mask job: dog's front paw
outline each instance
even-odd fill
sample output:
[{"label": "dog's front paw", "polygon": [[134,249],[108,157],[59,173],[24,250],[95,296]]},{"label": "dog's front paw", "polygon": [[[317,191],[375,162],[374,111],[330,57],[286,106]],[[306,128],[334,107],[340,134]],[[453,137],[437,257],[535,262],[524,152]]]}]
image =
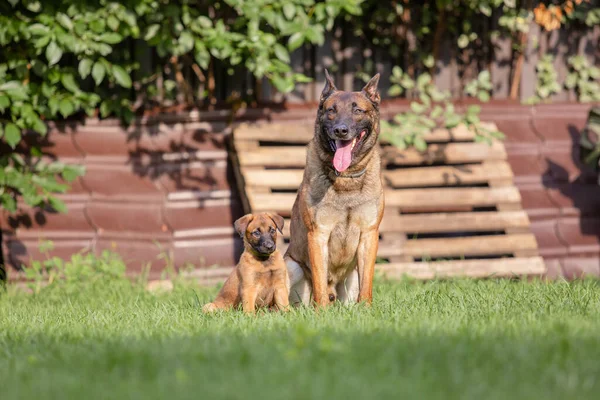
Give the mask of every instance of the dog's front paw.
[{"label": "dog's front paw", "polygon": [[208,303],[203,306],[202,311],[205,313],[210,313],[214,312],[218,310],[217,306],[213,303]]}]

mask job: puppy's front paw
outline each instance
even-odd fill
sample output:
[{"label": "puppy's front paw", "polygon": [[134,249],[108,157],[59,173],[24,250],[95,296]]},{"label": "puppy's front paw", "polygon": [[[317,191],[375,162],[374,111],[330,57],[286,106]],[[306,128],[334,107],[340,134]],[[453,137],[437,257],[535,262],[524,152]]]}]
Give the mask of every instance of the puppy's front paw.
[{"label": "puppy's front paw", "polygon": [[205,313],[210,313],[214,312],[218,310],[217,306],[213,303],[208,303],[203,306],[202,311]]}]

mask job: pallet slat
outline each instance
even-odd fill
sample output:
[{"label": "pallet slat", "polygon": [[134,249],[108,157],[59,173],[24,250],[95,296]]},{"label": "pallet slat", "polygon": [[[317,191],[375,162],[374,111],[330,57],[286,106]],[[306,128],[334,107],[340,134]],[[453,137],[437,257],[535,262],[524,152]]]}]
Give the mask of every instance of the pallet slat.
[{"label": "pallet slat", "polygon": [[[506,159],[506,153],[504,147],[495,141],[492,145],[473,142],[466,142],[462,143],[431,144],[426,152],[420,152],[413,148],[401,152],[390,146],[383,148],[382,157],[383,163],[388,165],[392,164],[404,166],[436,163],[459,164],[489,161],[501,161]],[[301,168],[305,166],[306,160],[306,146],[271,146],[245,150],[237,154],[242,167],[282,167]]]},{"label": "pallet slat", "polygon": [[[432,188],[397,190],[386,190],[385,195],[386,207],[397,207],[401,210],[405,209],[413,211],[422,208],[459,206],[478,207],[485,207],[494,206],[500,203],[520,203],[521,198],[517,187],[505,187],[491,188],[483,187],[481,188]],[[296,195],[295,193],[255,193],[249,187],[247,193],[252,209],[256,211],[273,211],[289,216]]]},{"label": "pallet slat", "polygon": [[[525,211],[487,212],[480,212],[417,214],[391,215],[386,210],[380,226],[380,231],[383,235],[390,232],[415,234],[466,232],[499,231],[510,229],[524,229],[530,227],[530,221]],[[290,220],[286,218],[284,226],[283,235],[286,239],[289,235]]]},{"label": "pallet slat", "polygon": [[520,228],[527,228],[530,224],[527,214],[523,211],[512,211],[500,212],[495,211],[491,212],[438,213],[428,214],[384,215],[380,228],[380,232],[425,233],[466,232],[493,231]]},{"label": "pallet slat", "polygon": [[[512,179],[513,175],[509,164],[504,161],[458,166],[447,166],[415,167],[382,172],[387,185],[394,188],[452,185],[480,184],[495,180]],[[273,170],[247,170],[244,174],[246,185],[258,187],[267,187],[275,189],[297,189],[302,180],[303,170],[277,169]]]},{"label": "pallet slat", "polygon": [[400,246],[394,244],[389,245],[384,242],[380,243],[380,247],[378,255],[382,257],[399,256],[407,256],[423,258],[432,257],[450,257],[496,255],[511,254],[519,251],[532,250],[537,250],[537,243],[534,234],[516,234],[512,235],[489,235],[469,237],[442,238],[428,239],[409,239]]},{"label": "pallet slat", "polygon": [[[261,141],[291,143],[306,143],[314,136],[314,121],[302,121],[295,123],[279,123],[267,124],[263,123],[247,124],[240,125],[234,132],[236,141]],[[428,142],[466,141],[473,140],[475,135],[473,131],[462,125],[450,130],[446,129],[435,129],[429,134],[423,137]],[[491,130],[497,130],[496,126],[492,123],[483,123],[484,126]],[[381,143],[387,143],[383,139]]]},{"label": "pallet slat", "polygon": [[507,277],[530,275],[540,275],[546,273],[546,267],[541,257],[525,257],[523,258],[506,258],[487,260],[457,260],[436,262],[418,263],[414,262],[408,263],[402,263],[380,264],[376,265],[376,271],[379,271],[388,278],[398,279],[407,276],[416,279],[425,279],[446,278],[467,276],[474,278]]}]

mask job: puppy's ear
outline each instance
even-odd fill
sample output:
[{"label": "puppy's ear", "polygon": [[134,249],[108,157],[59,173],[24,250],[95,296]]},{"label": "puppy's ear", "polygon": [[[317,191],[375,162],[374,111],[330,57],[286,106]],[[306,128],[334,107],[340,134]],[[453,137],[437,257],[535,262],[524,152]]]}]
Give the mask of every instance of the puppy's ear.
[{"label": "puppy's ear", "polygon": [[282,231],[284,227],[284,218],[281,216],[275,213],[268,213],[269,216],[273,221],[276,225],[280,233],[284,233]]},{"label": "puppy's ear", "polygon": [[247,214],[240,218],[234,222],[234,228],[239,235],[243,238],[245,234],[247,228],[249,224],[252,220],[253,219],[253,215],[251,214]]},{"label": "puppy's ear", "polygon": [[325,72],[326,82],[325,86],[321,94],[320,101],[321,104],[332,94],[337,91],[337,89],[333,81],[326,68],[324,71]]},{"label": "puppy's ear", "polygon": [[381,98],[378,89],[378,85],[380,74],[378,73],[372,77],[370,81],[366,84],[362,91],[374,104],[379,105]]}]

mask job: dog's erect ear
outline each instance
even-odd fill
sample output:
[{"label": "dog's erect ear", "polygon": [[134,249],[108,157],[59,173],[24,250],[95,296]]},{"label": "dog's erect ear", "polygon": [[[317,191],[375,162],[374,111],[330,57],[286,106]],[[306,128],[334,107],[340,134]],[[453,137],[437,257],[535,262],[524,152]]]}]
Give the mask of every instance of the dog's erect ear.
[{"label": "dog's erect ear", "polygon": [[252,220],[253,219],[253,215],[251,214],[247,214],[240,218],[234,222],[234,227],[237,233],[243,238],[245,234],[247,228],[249,224]]},{"label": "dog's erect ear", "polygon": [[332,94],[337,91],[337,89],[333,81],[326,68],[324,71],[325,72],[326,82],[325,86],[321,94],[320,101],[320,103],[322,103]]},{"label": "dog's erect ear", "polygon": [[284,233],[282,231],[284,227],[284,218],[281,216],[275,213],[267,213],[276,225],[280,233]]},{"label": "dog's erect ear", "polygon": [[378,73],[372,77],[370,81],[366,84],[362,91],[372,102],[378,105],[380,103],[381,99],[378,89],[378,85],[380,74]]}]

